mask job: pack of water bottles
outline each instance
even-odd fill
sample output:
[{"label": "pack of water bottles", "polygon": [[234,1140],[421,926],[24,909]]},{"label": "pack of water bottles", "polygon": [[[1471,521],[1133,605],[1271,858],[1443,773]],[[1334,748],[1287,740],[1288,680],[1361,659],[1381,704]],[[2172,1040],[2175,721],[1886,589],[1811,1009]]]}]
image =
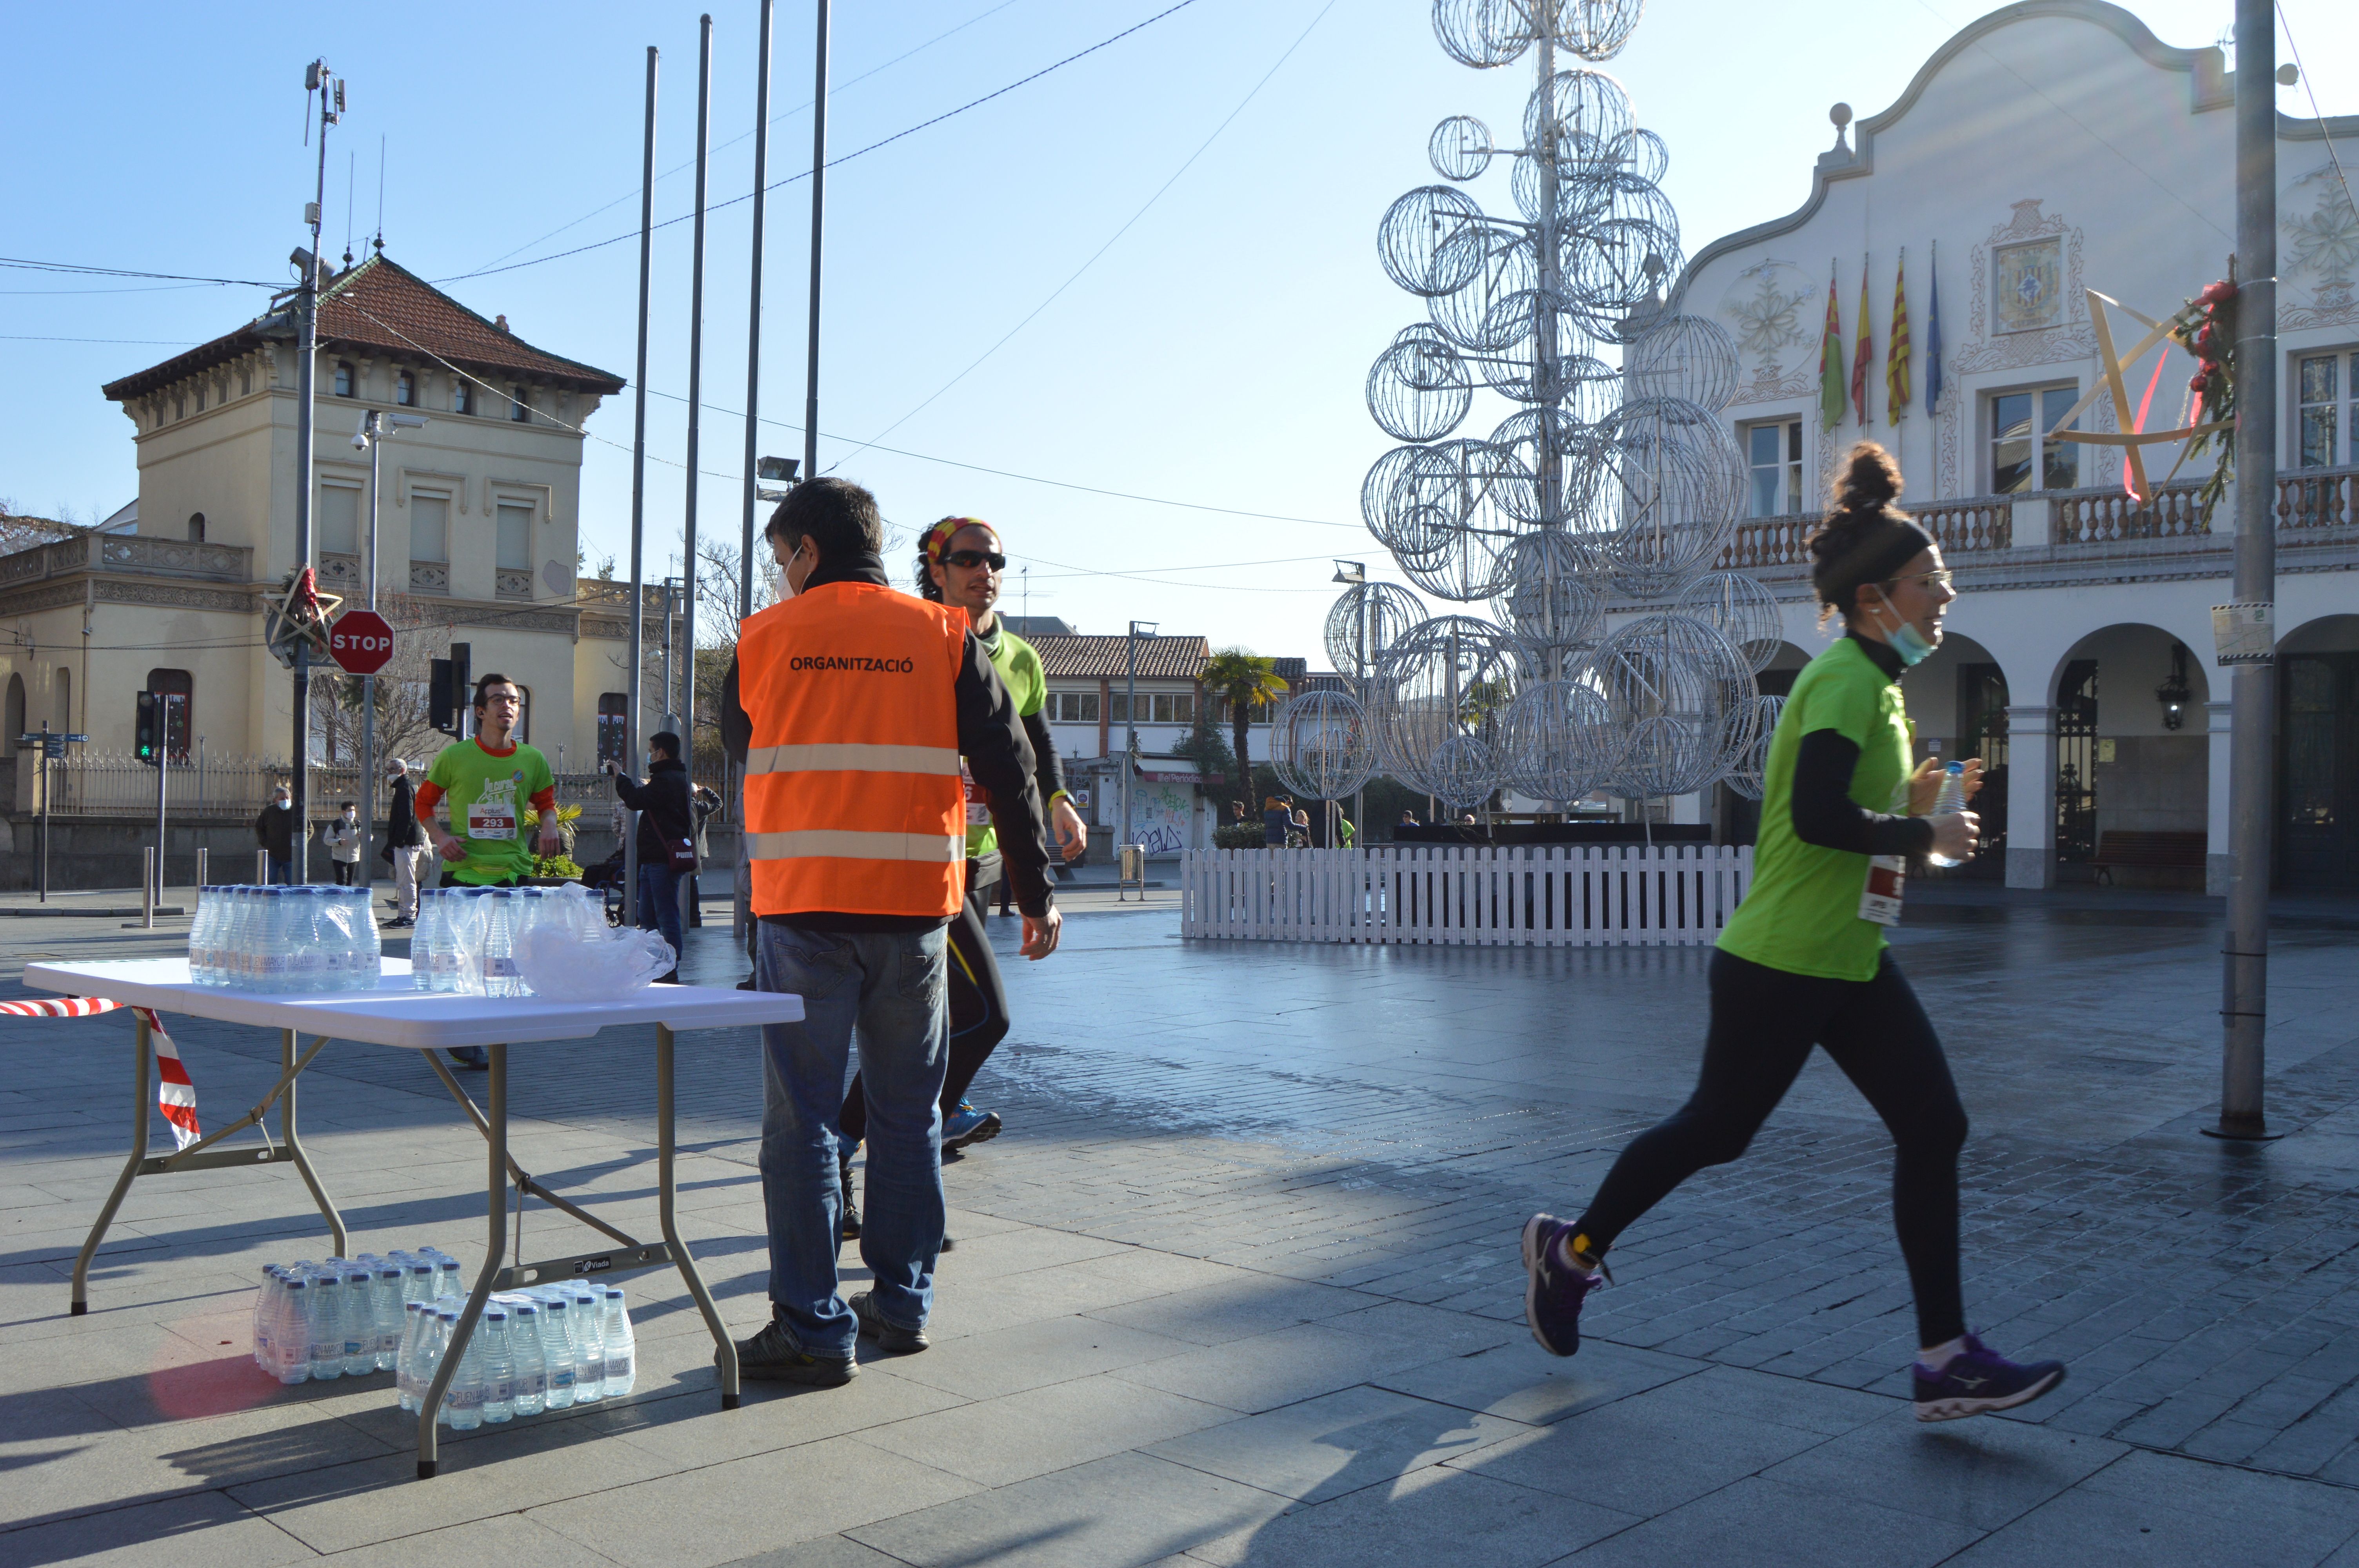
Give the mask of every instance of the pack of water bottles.
[{"label": "pack of water bottles", "polygon": [[421,891],[411,944],[412,985],[419,990],[493,997],[560,996],[572,1000],[609,1000],[642,989],[678,962],[670,945],[652,932],[617,930],[607,925],[601,903],[579,884],[549,889],[452,887]]},{"label": "pack of water bottles", "polygon": [[[627,1395],[636,1383],[635,1338],[621,1288],[569,1281],[493,1294],[461,1356],[438,1411],[438,1422],[462,1431]],[[397,1402],[407,1412],[419,1410],[442,1363],[463,1306],[463,1298],[451,1293],[429,1303],[409,1303],[397,1352]]]},{"label": "pack of water bottles", "polygon": [[443,1297],[459,1287],[459,1262],[448,1254],[430,1248],[266,1267],[254,1303],[252,1341],[255,1364],[285,1385],[395,1369],[404,1336],[406,1306]]},{"label": "pack of water bottles", "polygon": [[383,946],[364,888],[307,886],[212,886],[201,888],[190,931],[189,958],[191,981],[197,985],[268,994],[310,994],[375,991],[379,984]]}]

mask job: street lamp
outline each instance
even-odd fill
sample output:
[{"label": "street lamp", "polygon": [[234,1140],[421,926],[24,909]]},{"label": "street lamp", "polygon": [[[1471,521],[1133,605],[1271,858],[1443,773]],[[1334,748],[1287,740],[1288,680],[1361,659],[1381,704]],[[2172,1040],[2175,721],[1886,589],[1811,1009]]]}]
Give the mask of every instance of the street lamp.
[{"label": "street lamp", "polygon": [[[1367,582],[1365,563],[1338,559],[1333,562],[1337,569],[1331,582],[1347,586],[1362,586]],[[1365,682],[1368,606],[1364,595],[1360,607],[1357,649],[1362,672],[1360,696],[1364,705],[1368,694]],[[1365,835],[1364,784],[1354,795],[1354,810],[1358,822],[1357,834]],[[1330,841],[1332,847],[1335,838],[1331,822]]]},{"label": "street lamp", "polygon": [[1132,781],[1137,757],[1136,667],[1138,641],[1158,637],[1159,622],[1131,621],[1128,624],[1125,651],[1126,658],[1125,751],[1121,768],[1121,813],[1117,841],[1120,846],[1134,840]]},{"label": "street lamp", "polygon": [[[792,458],[761,457],[756,460],[756,481],[790,485],[796,482],[800,460]],[[757,487],[756,493],[758,500],[774,503],[782,502],[788,493],[785,490],[762,489]]]},{"label": "street lamp", "polygon": [[1343,585],[1358,585],[1366,582],[1366,568],[1364,562],[1334,560],[1337,570],[1330,581]]},{"label": "street lamp", "polygon": [[[377,603],[380,445],[396,430],[422,428],[429,423],[426,416],[370,408],[362,415],[352,445],[369,453],[369,505],[364,567],[364,587],[367,607],[374,613]],[[364,889],[372,873],[375,754],[374,727],[375,675],[363,676],[362,754],[358,794],[366,804],[361,814],[360,876]]]}]

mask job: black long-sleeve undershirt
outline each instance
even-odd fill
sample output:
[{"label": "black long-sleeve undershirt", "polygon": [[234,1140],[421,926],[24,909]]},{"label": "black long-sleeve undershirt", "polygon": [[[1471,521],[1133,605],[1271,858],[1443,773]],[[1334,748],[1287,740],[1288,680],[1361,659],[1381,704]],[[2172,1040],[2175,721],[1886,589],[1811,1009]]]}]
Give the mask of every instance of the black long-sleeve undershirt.
[{"label": "black long-sleeve undershirt", "polygon": [[[1862,752],[1858,745],[1832,729],[1806,733],[1798,751],[1789,790],[1789,817],[1796,837],[1811,845],[1874,856],[1922,855],[1930,849],[1934,835],[1930,818],[1874,812],[1856,805],[1848,792]],[[1853,639],[1888,677],[1897,681],[1904,666],[1887,645],[1854,634]]]}]

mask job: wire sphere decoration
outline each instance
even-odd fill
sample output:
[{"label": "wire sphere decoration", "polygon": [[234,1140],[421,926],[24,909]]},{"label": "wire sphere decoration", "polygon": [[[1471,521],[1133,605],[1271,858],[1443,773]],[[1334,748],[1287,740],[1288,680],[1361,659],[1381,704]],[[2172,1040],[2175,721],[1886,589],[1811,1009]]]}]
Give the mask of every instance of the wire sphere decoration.
[{"label": "wire sphere decoration", "polygon": [[1618,628],[1601,643],[1591,665],[1599,687],[1628,741],[1614,772],[1615,792],[1630,798],[1683,795],[1698,791],[1734,765],[1750,728],[1731,734],[1728,708],[1753,695],[1752,672],[1714,628],[1686,615],[1660,613],[1639,618]]},{"label": "wire sphere decoration", "polygon": [[1395,484],[1390,500],[1397,515],[1392,530],[1408,548],[1395,555],[1410,581],[1440,598],[1464,602],[1492,598],[1499,589],[1505,552],[1516,533],[1516,512],[1528,509],[1534,477],[1513,452],[1477,440],[1452,440],[1424,449]]},{"label": "wire sphere decoration", "polygon": [[1454,115],[1440,121],[1429,140],[1429,159],[1436,172],[1447,179],[1462,182],[1477,178],[1487,169],[1495,151],[1490,131],[1482,120],[1467,115]]},{"label": "wire sphere decoration", "polygon": [[1605,61],[1620,52],[1636,28],[1643,15],[1644,0],[1548,0],[1551,12],[1549,25],[1557,43],[1592,62]]},{"label": "wire sphere decoration", "polygon": [[1766,792],[1767,759],[1775,727],[1786,700],[1783,696],[1761,696],[1755,697],[1754,737],[1737,763],[1722,779],[1735,795],[1746,799],[1762,800]]},{"label": "wire sphere decoration", "polygon": [[1531,236],[1485,224],[1465,226],[1452,235],[1435,265],[1435,276],[1453,280],[1453,287],[1430,296],[1428,308],[1431,322],[1461,347],[1479,353],[1506,346],[1487,335],[1498,328],[1493,313],[1501,301],[1533,290],[1538,280],[1538,253]]},{"label": "wire sphere decoration", "polygon": [[1618,588],[1636,598],[1655,599],[1671,596],[1717,562],[1733,537],[1747,469],[1732,435],[1710,410],[1671,398],[1624,405],[1592,450],[1603,468],[1590,494],[1590,529],[1602,536],[1604,557]]},{"label": "wire sphere decoration", "polygon": [[1412,294],[1433,296],[1451,294],[1471,281],[1481,261],[1481,252],[1451,243],[1465,232],[1483,230],[1487,222],[1473,199],[1453,186],[1429,186],[1413,189],[1394,201],[1379,224],[1379,256],[1390,279]]},{"label": "wire sphere decoration", "polygon": [[1420,323],[1404,330],[1371,367],[1365,389],[1367,407],[1379,427],[1402,442],[1423,443],[1441,438],[1462,424],[1472,404],[1472,375],[1458,351],[1437,329]]},{"label": "wire sphere decoration", "polygon": [[1533,42],[1528,8],[1536,0],[1436,0],[1432,17],[1437,38],[1446,53],[1460,63],[1474,69],[1492,69],[1513,63]]},{"label": "wire sphere decoration", "polygon": [[1737,348],[1734,340],[1722,326],[1707,318],[1680,314],[1661,317],[1631,347],[1627,357],[1629,395],[1636,399],[1678,399],[1719,414],[1735,400],[1740,376]]},{"label": "wire sphere decoration", "polygon": [[1564,655],[1593,649],[1604,631],[1605,596],[1594,582],[1593,563],[1574,536],[1559,530],[1526,534],[1510,543],[1504,564],[1508,583],[1495,600],[1495,611],[1514,635],[1535,653],[1545,675],[1554,675]]},{"label": "wire sphere decoration", "polygon": [[1767,668],[1783,644],[1782,620],[1776,599],[1756,579],[1742,574],[1723,571],[1705,574],[1688,586],[1675,600],[1674,611],[1701,621],[1720,633],[1756,675]]},{"label": "wire sphere decoration", "polygon": [[1522,124],[1527,146],[1537,157],[1552,162],[1559,178],[1577,183],[1619,176],[1625,140],[1636,129],[1631,99],[1619,81],[1603,71],[1575,70],[1560,71],[1536,88],[1527,100]]},{"label": "wire sphere decoration", "polygon": [[1375,761],[1372,727],[1363,705],[1346,692],[1316,689],[1291,699],[1274,719],[1268,742],[1270,764],[1287,788],[1297,795],[1326,801],[1347,797],[1362,787],[1375,770]]},{"label": "wire sphere decoration", "polygon": [[1365,682],[1375,676],[1385,655],[1413,628],[1428,620],[1430,612],[1414,592],[1400,584],[1367,580],[1347,588],[1328,612],[1324,629],[1324,645],[1332,667],[1355,682]]},{"label": "wire sphere decoration", "polygon": [[1520,794],[1561,806],[1585,797],[1616,774],[1625,739],[1608,705],[1598,689],[1579,680],[1551,679],[1534,683],[1520,693],[1508,711],[1506,782]]},{"label": "wire sphere decoration", "polygon": [[1412,788],[1458,806],[1478,802],[1497,787],[1504,752],[1504,722],[1520,681],[1518,650],[1502,627],[1468,616],[1444,615],[1411,629],[1384,657],[1374,683],[1379,746],[1386,769]]}]

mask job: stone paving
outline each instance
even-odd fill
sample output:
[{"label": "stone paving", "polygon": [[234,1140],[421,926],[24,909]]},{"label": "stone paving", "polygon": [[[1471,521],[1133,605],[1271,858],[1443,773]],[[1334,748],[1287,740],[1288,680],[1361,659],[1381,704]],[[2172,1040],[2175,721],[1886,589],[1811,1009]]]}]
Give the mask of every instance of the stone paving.
[{"label": "stone paving", "polygon": [[[1623,1239],[1581,1357],[1547,1358],[1523,1330],[1515,1232],[1533,1206],[1576,1210],[1623,1140],[1684,1096],[1701,1044],[1701,952],[1378,949],[1180,942],[1168,901],[1119,914],[1093,892],[1052,961],[1009,964],[1018,1028],[976,1087],[1010,1130],[945,1170],[954,1214],[931,1351],[871,1361],[849,1389],[789,1394],[751,1386],[744,1410],[718,1411],[702,1323],[662,1275],[634,1292],[642,1372],[631,1400],[449,1441],[441,1477],[421,1485],[385,1378],[281,1390],[252,1368],[245,1314],[255,1268],[326,1249],[301,1184],[284,1168],[141,1180],[94,1271],[90,1316],[64,1315],[71,1258],[123,1158],[129,1029],[115,1019],[0,1024],[0,1563],[462,1562],[516,1553],[549,1564],[1367,1563],[2125,1562],[2359,1563],[2359,912],[2289,903],[2272,962],[2271,1111],[2283,1142],[2223,1146],[2196,1133],[2216,1095],[2218,925],[2206,901],[2107,890],[2038,896],[1954,887],[1918,894],[1896,944],[1948,1044],[1975,1130],[1964,1172],[1969,1316],[2006,1350],[2069,1358],[2071,1380],[2021,1418],[1919,1427],[1902,1401],[1912,1319],[1887,1217],[1888,1144],[1843,1080],[1816,1061],[1744,1162],[1703,1173]],[[362,1250],[431,1241],[479,1260],[484,1152],[432,1076],[407,1054],[332,1044],[302,1080],[306,1139]],[[588,1044],[516,1050],[517,1158],[635,1234],[655,1231],[647,1040],[620,1031]],[[755,1040],[720,1033],[682,1037],[682,1224],[741,1334],[764,1315]],[[235,1117],[274,1076],[276,1042],[177,1021],[209,1127]],[[0,992],[29,956],[166,952],[186,934],[52,917],[0,921]],[[557,1255],[592,1244],[574,1222],[527,1205],[525,1252]],[[737,979],[723,928],[693,935],[690,979]]]}]

